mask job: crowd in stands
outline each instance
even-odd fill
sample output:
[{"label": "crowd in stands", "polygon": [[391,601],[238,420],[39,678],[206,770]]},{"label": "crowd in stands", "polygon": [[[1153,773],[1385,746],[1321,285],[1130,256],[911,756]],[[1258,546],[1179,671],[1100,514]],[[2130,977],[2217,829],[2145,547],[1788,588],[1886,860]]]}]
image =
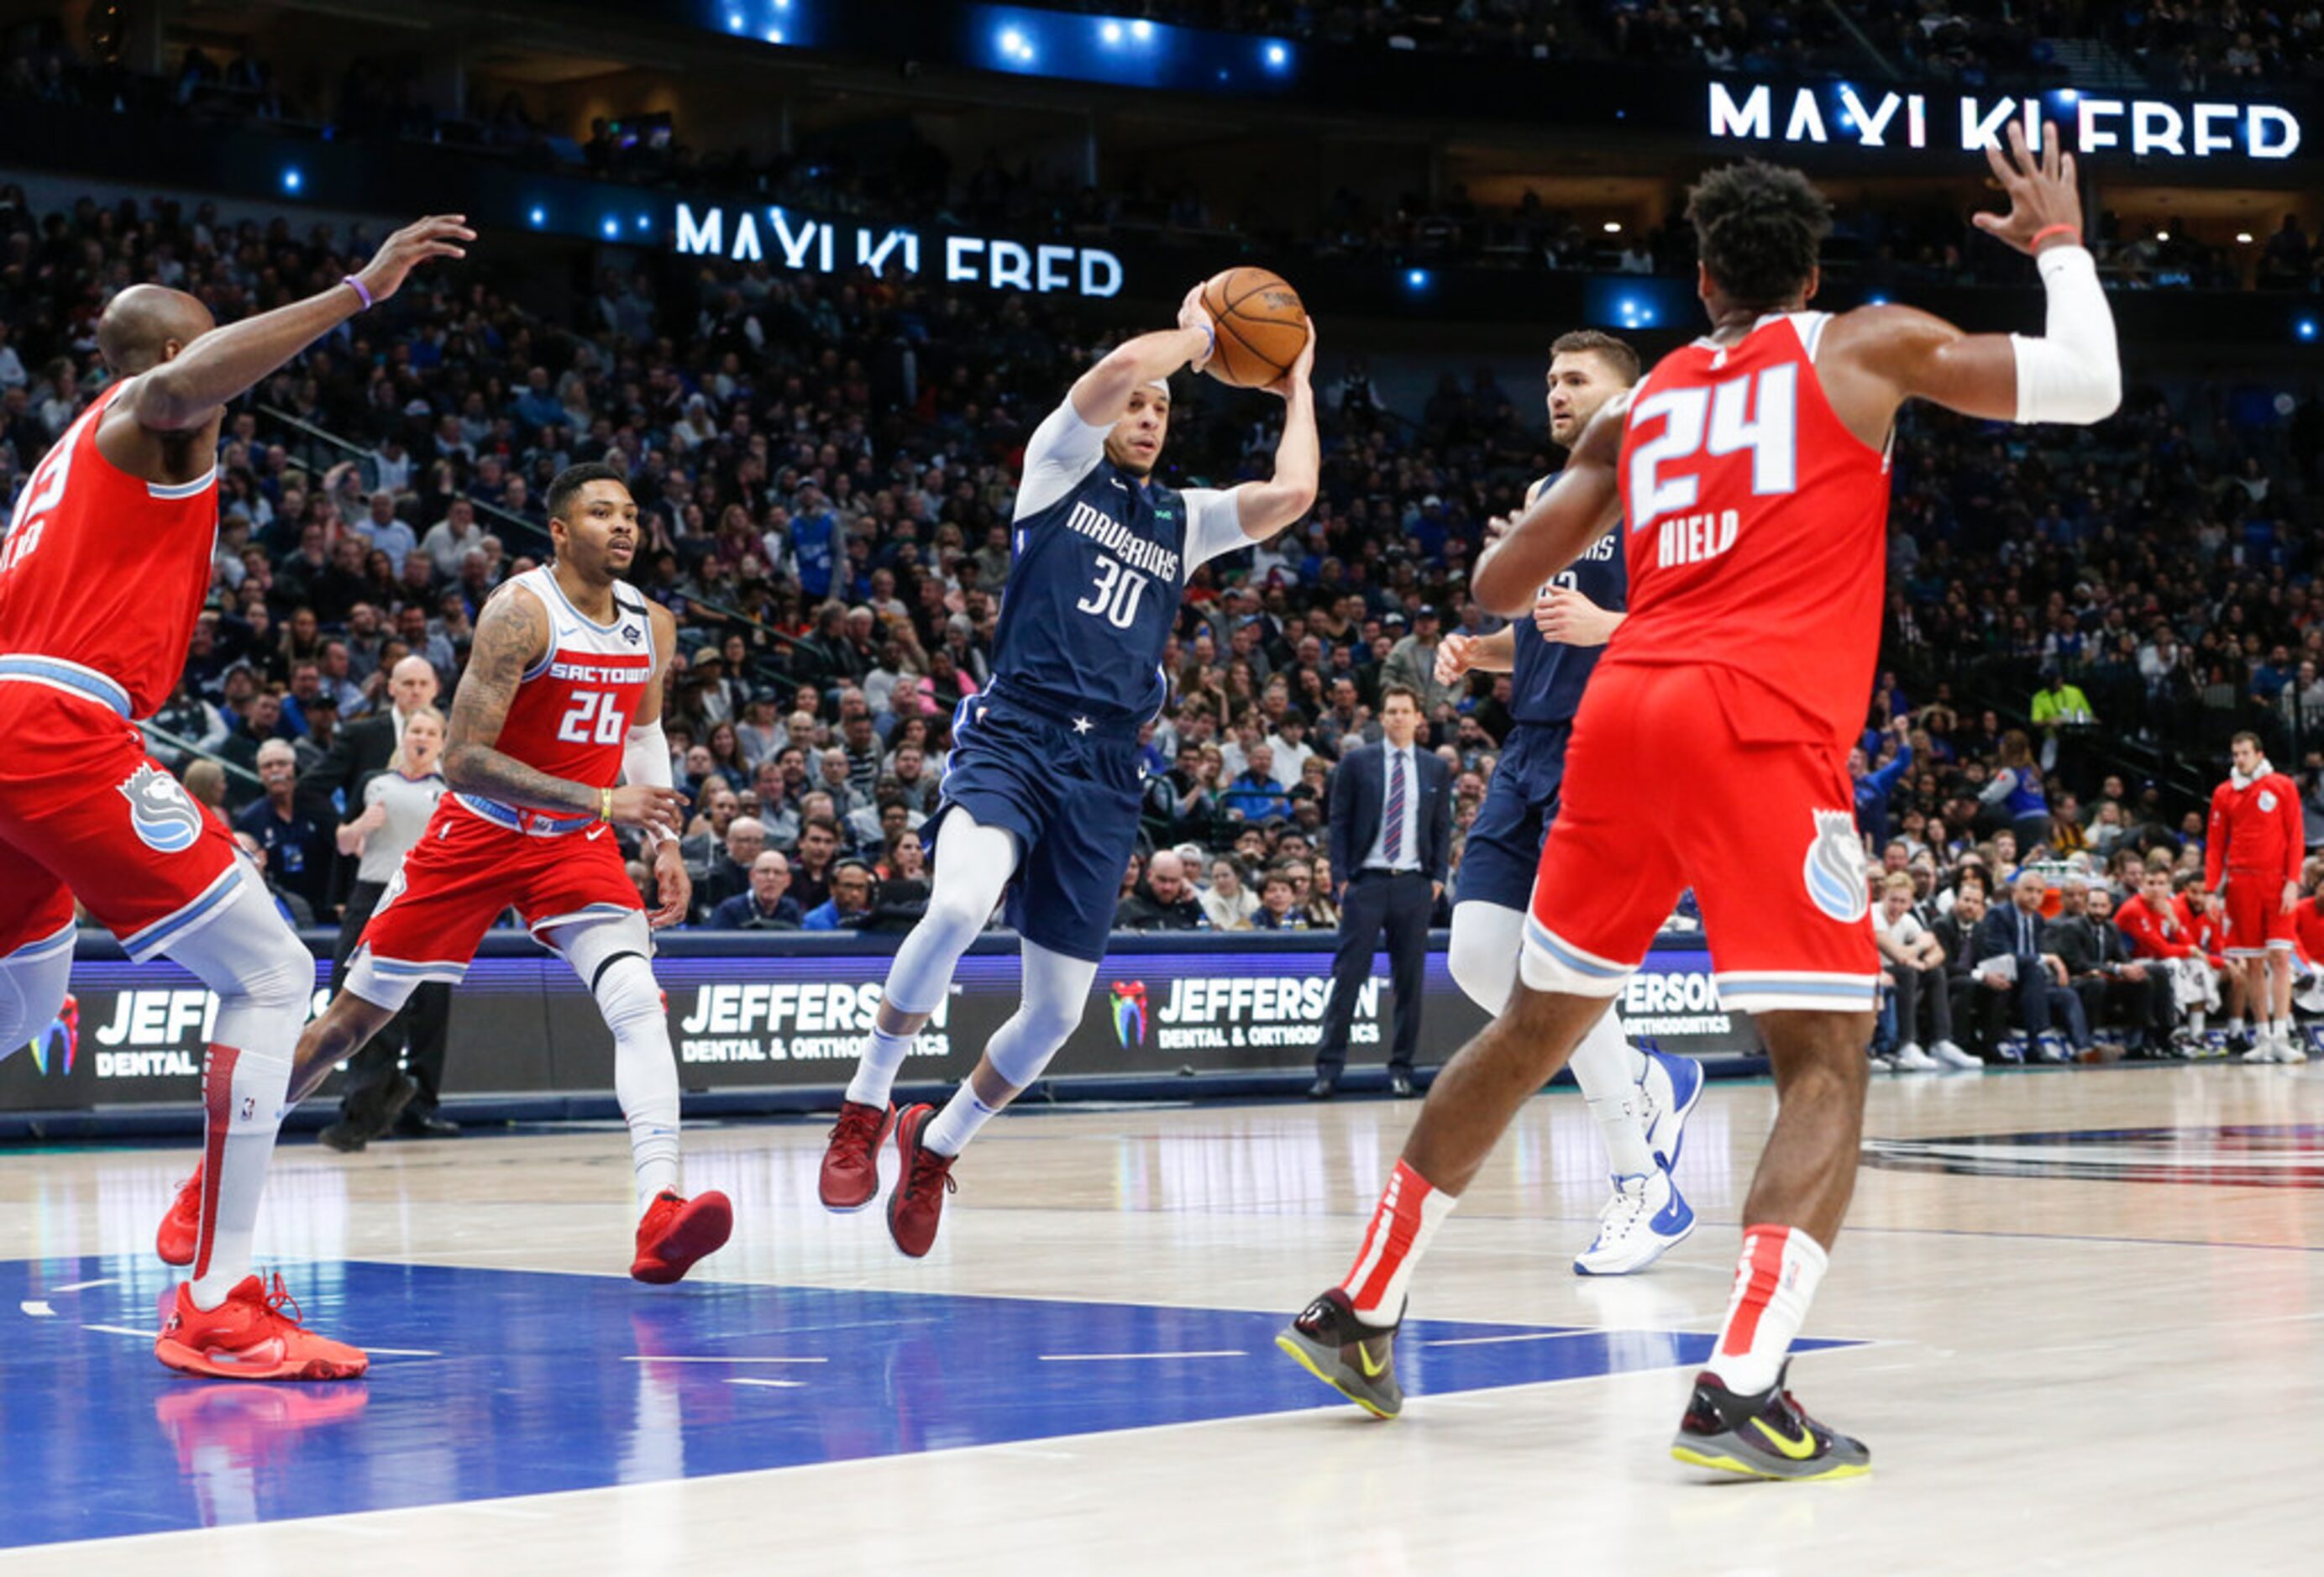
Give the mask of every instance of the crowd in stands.
[{"label": "crowd in stands", "polygon": [[[675,257],[604,281],[568,325],[534,319],[493,289],[486,265],[414,286],[318,346],[232,414],[223,433],[217,577],[179,688],[153,738],[200,798],[260,820],[281,779],[322,770],[339,728],[387,705],[398,662],[417,658],[448,701],[483,599],[547,551],[540,501],[549,475],[574,459],[609,457],[629,474],[649,525],[635,578],[681,621],[665,722],[696,816],[686,844],[701,925],[853,929],[908,927],[927,897],[921,826],[936,806],[954,706],[985,684],[1016,469],[1027,435],[1098,350],[1041,298],[964,296],[906,278],[826,278]],[[1968,875],[2073,860],[2126,899],[2144,860],[2181,872],[2201,861],[2201,798],[2223,772],[2227,733],[2251,726],[2301,786],[2324,844],[2324,593],[2311,585],[2319,411],[2251,389],[2134,389],[2122,415],[2097,429],[2025,431],[1915,412],[1896,445],[1887,664],[1869,714],[1858,807],[1868,846],[1949,904]],[[1330,927],[1334,876],[1320,854],[1332,761],[1366,736],[1383,685],[1411,686],[1455,775],[1456,827],[1472,820],[1509,719],[1506,676],[1438,684],[1433,652],[1443,631],[1489,627],[1464,590],[1483,525],[1553,466],[1536,390],[1447,372],[1419,409],[1389,411],[1360,358],[1327,359],[1318,382],[1326,452],[1313,515],[1281,539],[1196,571],[1167,662],[1171,700],[1147,742],[1146,853],[1123,876],[1123,923],[1231,929]],[[329,285],[367,255],[372,237],[221,223],[169,204],[36,216],[0,190],[0,499],[100,385],[92,325],[109,290],[151,277],[195,291],[229,319]],[[1273,401],[1203,385],[1184,391],[1163,466],[1168,481],[1226,485],[1271,463]],[[271,848],[272,872],[328,925],[346,874],[333,825],[314,825],[294,871]],[[322,452],[272,411],[351,441]]]}]

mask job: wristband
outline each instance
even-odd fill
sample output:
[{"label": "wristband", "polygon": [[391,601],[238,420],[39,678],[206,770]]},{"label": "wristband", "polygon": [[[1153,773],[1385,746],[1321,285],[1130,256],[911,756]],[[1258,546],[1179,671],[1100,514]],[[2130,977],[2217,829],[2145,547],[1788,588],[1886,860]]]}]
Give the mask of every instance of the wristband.
[{"label": "wristband", "polygon": [[601,800],[599,820],[605,822],[612,821],[613,790],[610,787],[601,788]]},{"label": "wristband", "polygon": [[2045,226],[2036,231],[2027,244],[2029,252],[2038,248],[2044,240],[2053,235],[2063,235],[2071,237],[2071,244],[2079,245],[2081,242],[2081,231],[2079,226],[2061,222]]},{"label": "wristband", "polygon": [[1202,325],[1207,339],[1207,347],[1203,359],[1206,363],[1215,355],[1216,337],[1214,327],[1206,318]]},{"label": "wristband", "polygon": [[375,304],[374,299],[356,276],[351,274],[344,277],[340,282],[352,288],[361,300],[364,309],[367,309],[373,308]]}]

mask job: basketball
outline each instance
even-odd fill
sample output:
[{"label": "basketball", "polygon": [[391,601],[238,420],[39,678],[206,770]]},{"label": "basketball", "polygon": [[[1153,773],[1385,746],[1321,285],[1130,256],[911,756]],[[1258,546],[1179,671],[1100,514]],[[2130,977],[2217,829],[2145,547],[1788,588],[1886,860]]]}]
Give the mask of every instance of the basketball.
[{"label": "basketball", "polygon": [[1227,384],[1243,388],[1259,387],[1273,382],[1288,371],[1305,348],[1308,336],[1307,317],[1296,291],[1276,272],[1254,267],[1236,267],[1214,275],[1203,286],[1202,301],[1216,324],[1217,349],[1204,371]]}]

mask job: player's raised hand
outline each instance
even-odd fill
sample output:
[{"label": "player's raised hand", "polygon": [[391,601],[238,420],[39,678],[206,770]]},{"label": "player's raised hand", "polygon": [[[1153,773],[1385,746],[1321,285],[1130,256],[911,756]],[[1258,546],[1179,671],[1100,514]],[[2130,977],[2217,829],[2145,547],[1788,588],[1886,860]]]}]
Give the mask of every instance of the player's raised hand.
[{"label": "player's raised hand", "polygon": [[413,268],[426,260],[441,257],[458,259],[466,257],[465,243],[475,241],[476,233],[467,227],[464,214],[427,217],[392,234],[358,276],[372,302],[383,301],[395,294]]},{"label": "player's raised hand", "polygon": [[2038,235],[2042,245],[2081,243],[2082,212],[2073,155],[2062,151],[2054,124],[2044,123],[2042,149],[2038,157],[2028,149],[2021,124],[2013,120],[2008,130],[2008,155],[1990,142],[1986,148],[1988,162],[2011,207],[2005,216],[1981,212],[1972,216],[1976,226],[2023,253],[2034,254]]},{"label": "player's raised hand", "polygon": [[1198,282],[1185,295],[1176,320],[1181,328],[1204,332],[1206,337],[1206,348],[1200,355],[1190,360],[1188,364],[1191,370],[1200,374],[1207,367],[1215,350],[1216,337],[1216,324],[1202,300],[1204,283]]},{"label": "player's raised hand", "polygon": [[1287,400],[1295,386],[1305,386],[1310,380],[1318,336],[1314,321],[1311,317],[1307,322],[1307,337],[1304,348],[1293,364],[1284,374],[1263,386],[1265,392]]},{"label": "player's raised hand", "polygon": [[684,922],[690,908],[693,884],[676,838],[662,840],[652,860],[659,902],[649,914],[650,928],[663,928]]},{"label": "player's raised hand", "polygon": [[1472,649],[1475,638],[1466,634],[1453,633],[1443,636],[1437,644],[1434,669],[1435,681],[1441,685],[1450,685],[1468,672],[1471,665]]},{"label": "player's raised hand", "polygon": [[677,789],[649,785],[627,784],[613,788],[607,819],[622,827],[637,831],[657,825],[674,835],[683,833],[686,797]]}]

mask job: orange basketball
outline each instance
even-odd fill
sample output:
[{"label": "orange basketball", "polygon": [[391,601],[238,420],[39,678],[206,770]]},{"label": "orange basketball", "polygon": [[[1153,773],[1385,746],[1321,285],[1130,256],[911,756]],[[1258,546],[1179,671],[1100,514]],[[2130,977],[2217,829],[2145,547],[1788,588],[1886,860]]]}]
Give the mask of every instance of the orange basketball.
[{"label": "orange basketball", "polygon": [[1305,347],[1308,336],[1307,317],[1296,292],[1279,276],[1265,269],[1237,266],[1213,276],[1203,287],[1202,302],[1215,324],[1218,345],[1205,370],[1218,380],[1235,387],[1259,387],[1273,382],[1289,370]]}]

